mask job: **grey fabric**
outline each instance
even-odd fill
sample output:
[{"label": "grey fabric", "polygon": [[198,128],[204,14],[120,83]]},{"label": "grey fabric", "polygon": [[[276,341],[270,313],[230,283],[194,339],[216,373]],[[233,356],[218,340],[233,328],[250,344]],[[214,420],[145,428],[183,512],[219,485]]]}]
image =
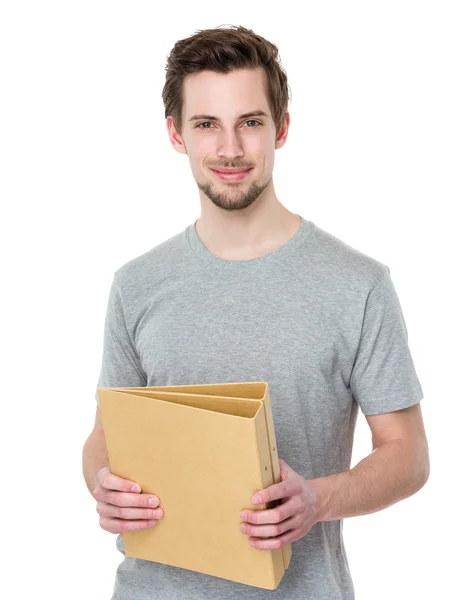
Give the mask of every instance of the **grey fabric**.
[{"label": "grey fabric", "polygon": [[[350,468],[354,430],[359,408],[366,416],[407,408],[424,398],[408,345],[408,335],[400,304],[387,266],[352,247],[302,217],[300,229],[284,246],[262,257],[243,261],[225,260],[210,253],[198,238],[194,222],[181,232],[115,270],[107,308],[102,365],[98,386],[154,386],[265,380],[269,385],[279,456],[307,480],[345,471]],[[306,536],[292,543],[292,561],[277,590],[270,591],[171,566],[125,556],[122,534],[117,535],[116,547],[124,556],[116,571],[112,600],[194,599],[260,599],[353,600],[354,590],[343,539],[343,520],[316,523]]]}]

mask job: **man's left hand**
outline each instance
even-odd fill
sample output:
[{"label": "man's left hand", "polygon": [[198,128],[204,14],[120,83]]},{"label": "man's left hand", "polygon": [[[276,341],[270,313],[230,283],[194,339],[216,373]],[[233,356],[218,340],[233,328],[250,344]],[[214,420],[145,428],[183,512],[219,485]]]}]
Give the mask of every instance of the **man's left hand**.
[{"label": "man's left hand", "polygon": [[[266,550],[277,549],[290,542],[295,541],[306,535],[313,526],[319,521],[320,507],[320,499],[314,488],[301,476],[297,473],[283,460],[279,459],[281,474],[281,481],[258,492],[251,499],[252,504],[265,504],[278,499],[282,499],[282,503],[272,509],[258,510],[252,510],[244,509],[239,517],[246,522],[240,525],[240,530],[251,536],[248,543],[257,549]],[[253,501],[259,496],[258,502]],[[242,526],[246,528],[244,532]]]}]

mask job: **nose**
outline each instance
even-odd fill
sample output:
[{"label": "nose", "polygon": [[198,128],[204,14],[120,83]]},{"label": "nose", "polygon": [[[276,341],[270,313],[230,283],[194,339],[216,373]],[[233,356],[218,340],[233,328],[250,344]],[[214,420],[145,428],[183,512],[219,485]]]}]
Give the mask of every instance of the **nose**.
[{"label": "nose", "polygon": [[235,158],[244,156],[244,152],[236,133],[231,131],[220,131],[218,138],[218,146],[217,153],[218,157],[222,157],[231,160],[235,159]]}]

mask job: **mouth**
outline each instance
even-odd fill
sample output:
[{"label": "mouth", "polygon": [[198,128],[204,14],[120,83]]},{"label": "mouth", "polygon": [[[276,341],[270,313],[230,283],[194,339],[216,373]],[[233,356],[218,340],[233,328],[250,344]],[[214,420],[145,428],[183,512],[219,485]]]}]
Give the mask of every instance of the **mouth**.
[{"label": "mouth", "polygon": [[241,170],[219,171],[215,169],[211,169],[221,180],[238,181],[243,179],[254,169],[250,168],[251,169]]}]

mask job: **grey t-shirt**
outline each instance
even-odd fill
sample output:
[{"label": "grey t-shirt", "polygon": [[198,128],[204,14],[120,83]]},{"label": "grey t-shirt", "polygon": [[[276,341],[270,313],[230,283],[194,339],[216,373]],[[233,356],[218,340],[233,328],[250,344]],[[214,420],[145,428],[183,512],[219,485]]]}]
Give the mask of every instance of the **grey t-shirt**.
[{"label": "grey t-shirt", "polygon": [[[307,480],[350,470],[354,430],[359,407],[365,416],[403,409],[419,402],[424,397],[408,345],[408,335],[400,304],[387,266],[352,247],[302,217],[301,226],[292,239],[278,249],[261,257],[240,261],[221,259],[207,250],[196,233],[195,222],[181,232],[121,266],[114,274],[106,315],[102,364],[98,387],[156,386],[265,380],[269,385],[279,457]],[[354,590],[343,539],[343,520],[319,522],[303,537],[292,543],[292,560],[276,591],[267,590],[172,566],[125,556],[122,534],[116,537],[116,547],[124,556],[117,569],[112,600],[200,600],[213,597],[218,600],[259,600],[267,597],[292,600],[353,600]]]}]

